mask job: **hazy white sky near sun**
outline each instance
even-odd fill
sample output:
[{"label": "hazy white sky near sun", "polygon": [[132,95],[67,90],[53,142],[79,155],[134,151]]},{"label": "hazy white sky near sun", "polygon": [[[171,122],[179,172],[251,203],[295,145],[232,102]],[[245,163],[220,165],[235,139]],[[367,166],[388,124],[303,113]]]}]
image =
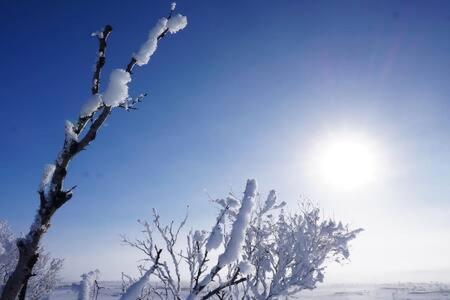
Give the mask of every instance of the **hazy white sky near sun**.
[{"label": "hazy white sky near sun", "polygon": [[[121,271],[135,273],[139,253],[120,245],[120,233],[132,237],[140,235],[136,219],[149,218],[152,206],[159,210],[163,221],[182,219],[189,203],[188,228],[211,229],[216,210],[207,197],[223,197],[232,189],[236,195],[242,192],[247,178],[257,178],[262,198],[272,189],[276,189],[280,198],[294,208],[301,199],[311,200],[323,208],[324,214],[365,230],[351,245],[351,262],[345,266],[331,265],[326,282],[448,281],[450,277],[450,137],[450,84],[449,1],[245,1],[186,1],[178,3],[177,10],[188,17],[188,28],[162,41],[148,66],[135,69],[130,87],[131,96],[149,91],[149,97],[132,113],[114,112],[94,144],[71,164],[67,185],[78,185],[73,199],[57,213],[44,243],[53,255],[65,258],[64,278],[76,281],[82,273],[99,267],[103,279],[119,280]],[[0,93],[7,104],[0,112],[0,134],[5,142],[0,149],[0,191],[0,218],[8,220],[16,232],[26,232],[37,206],[36,188],[44,165],[53,161],[61,146],[65,119],[73,120],[88,97],[96,44],[88,35],[109,22],[115,29],[109,40],[105,78],[113,68],[123,67],[145,39],[148,31],[160,17],[167,14],[167,2],[142,0],[132,1],[139,10],[124,10],[122,1],[35,1],[27,4],[9,1],[0,2],[0,35],[9,40],[1,47],[2,67]]]}]

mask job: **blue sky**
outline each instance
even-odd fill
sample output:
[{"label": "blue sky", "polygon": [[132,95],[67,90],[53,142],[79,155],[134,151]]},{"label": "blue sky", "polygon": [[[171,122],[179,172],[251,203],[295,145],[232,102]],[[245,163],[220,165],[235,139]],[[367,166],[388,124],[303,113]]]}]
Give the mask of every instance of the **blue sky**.
[{"label": "blue sky", "polygon": [[[132,272],[138,255],[120,245],[119,234],[138,235],[136,219],[149,217],[151,208],[156,207],[165,219],[180,218],[190,204],[190,226],[209,228],[216,209],[209,203],[207,193],[214,197],[224,196],[230,189],[240,193],[247,178],[258,178],[262,194],[273,188],[278,190],[281,198],[294,206],[303,196],[319,203],[326,214],[365,228],[366,232],[354,243],[352,264],[329,269],[330,280],[382,281],[423,278],[420,274],[427,274],[429,280],[448,280],[450,264],[443,253],[450,251],[450,166],[450,121],[448,114],[450,107],[450,18],[448,1],[250,1],[179,1],[177,11],[188,16],[188,28],[162,41],[150,64],[134,72],[130,93],[134,96],[147,91],[149,95],[136,112],[129,113],[116,110],[93,145],[72,163],[66,185],[78,185],[75,197],[57,213],[45,242],[51,253],[66,258],[65,279],[76,279],[81,272],[100,267],[106,279],[118,279],[122,270]],[[36,189],[44,165],[53,161],[61,146],[65,119],[75,120],[82,104],[88,99],[97,43],[89,34],[110,23],[114,30],[109,40],[106,65],[103,75],[104,83],[111,69],[125,66],[133,52],[137,50],[158,18],[167,14],[169,1],[112,1],[3,1],[0,5],[0,26],[2,67],[0,91],[4,104],[0,112],[0,133],[3,142],[0,148],[0,217],[8,220],[16,232],[25,232],[38,204]],[[383,167],[374,183],[352,190],[340,190],[327,185],[313,174],[314,144],[328,135],[343,131],[363,135],[374,141],[383,157]]]}]

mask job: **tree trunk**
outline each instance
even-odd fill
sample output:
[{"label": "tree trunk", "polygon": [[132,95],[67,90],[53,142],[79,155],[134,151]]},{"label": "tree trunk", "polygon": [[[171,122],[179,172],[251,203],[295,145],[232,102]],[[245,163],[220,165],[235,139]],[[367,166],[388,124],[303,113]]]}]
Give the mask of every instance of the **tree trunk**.
[{"label": "tree trunk", "polygon": [[[34,276],[36,275],[32,273],[30,276],[26,277],[25,281],[23,284],[18,297],[18,300],[25,300],[28,286],[29,280],[32,276]],[[35,263],[36,262],[37,262],[39,255],[37,254],[34,256],[36,257],[29,261],[34,265],[29,268],[32,270]]]},{"label": "tree trunk", "polygon": [[19,250],[19,259],[15,269],[8,279],[5,285],[1,296],[1,300],[15,300],[17,296],[20,292],[19,299],[25,299],[28,281],[33,276],[32,272],[33,268],[39,257],[38,251],[39,247],[39,242],[43,233],[39,234],[35,234],[31,238],[30,233],[25,238],[17,240],[17,246]]}]

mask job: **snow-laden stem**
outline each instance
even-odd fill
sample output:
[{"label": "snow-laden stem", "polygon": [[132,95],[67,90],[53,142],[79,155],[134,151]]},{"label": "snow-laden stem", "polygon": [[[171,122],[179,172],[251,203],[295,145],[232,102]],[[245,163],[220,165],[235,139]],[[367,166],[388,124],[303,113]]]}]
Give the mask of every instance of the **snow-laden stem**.
[{"label": "snow-laden stem", "polygon": [[132,300],[141,299],[141,296],[145,287],[149,281],[150,280],[150,276],[156,271],[159,265],[159,260],[161,255],[162,249],[156,249],[156,253],[155,260],[153,264],[144,274],[141,278],[129,286],[125,293],[124,293],[120,299],[121,300]]},{"label": "snow-laden stem", "polygon": [[196,299],[197,297],[202,291],[226,265],[230,264],[237,260],[239,257],[247,228],[254,205],[257,192],[257,185],[256,180],[248,180],[246,186],[242,203],[237,216],[233,224],[229,241],[225,248],[224,252],[219,256],[218,263],[211,270],[193,289],[187,299]]}]

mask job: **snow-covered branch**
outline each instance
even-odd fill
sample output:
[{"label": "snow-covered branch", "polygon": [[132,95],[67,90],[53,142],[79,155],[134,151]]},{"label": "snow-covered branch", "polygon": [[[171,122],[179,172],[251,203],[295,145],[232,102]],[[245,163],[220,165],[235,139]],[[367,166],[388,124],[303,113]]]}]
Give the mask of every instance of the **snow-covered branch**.
[{"label": "snow-covered branch", "polygon": [[153,265],[141,276],[141,278],[129,286],[126,291],[122,296],[120,299],[123,300],[130,300],[143,299],[143,295],[146,287],[149,282],[150,278],[150,277],[157,269],[159,265],[159,260],[161,255],[162,249],[156,249],[156,254],[155,256]]},{"label": "snow-covered branch", "polygon": [[[59,208],[72,198],[73,188],[64,189],[64,182],[67,175],[69,164],[77,154],[86,149],[89,144],[95,140],[98,132],[114,108],[121,107],[129,101],[128,91],[131,80],[131,70],[136,63],[141,66],[147,63],[156,50],[157,42],[165,36],[167,32],[174,33],[186,26],[187,22],[186,17],[179,15],[173,16],[175,5],[171,5],[169,17],[163,21],[159,21],[155,28],[151,30],[148,38],[137,55],[133,56],[131,63],[127,65],[126,69],[117,69],[111,72],[109,84],[102,95],[100,91],[100,82],[101,72],[106,60],[105,52],[107,46],[106,42],[112,30],[110,25],[105,26],[101,31],[94,34],[99,40],[98,56],[93,75],[91,90],[91,96],[88,101],[83,107],[76,123],[66,122],[64,144],[54,163],[47,166],[39,186],[40,205],[33,222],[27,235],[16,242],[19,250],[19,259],[15,269],[8,279],[1,295],[1,300],[14,300],[23,287],[31,276],[33,267],[37,260],[39,245],[42,237],[49,228],[52,216]],[[164,24],[164,30],[160,32],[160,22]],[[89,127],[86,131],[87,123],[91,122]],[[155,38],[155,32],[159,33]],[[139,57],[139,62],[135,57]]]},{"label": "snow-covered branch", "polygon": [[222,269],[224,267],[237,261],[239,258],[244,240],[245,235],[254,206],[257,193],[257,185],[256,180],[248,180],[239,211],[234,222],[233,223],[230,235],[229,242],[226,244],[224,252],[220,255],[217,263],[205,277],[194,287],[189,296],[188,299],[195,299],[200,292],[207,286]]}]

